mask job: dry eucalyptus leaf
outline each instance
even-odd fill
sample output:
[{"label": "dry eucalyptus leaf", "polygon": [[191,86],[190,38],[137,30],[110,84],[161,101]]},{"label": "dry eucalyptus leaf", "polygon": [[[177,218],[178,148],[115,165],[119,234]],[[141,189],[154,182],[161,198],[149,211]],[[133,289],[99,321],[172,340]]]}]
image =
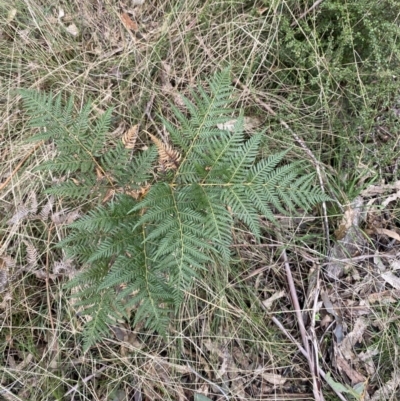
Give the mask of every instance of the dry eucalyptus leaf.
[{"label": "dry eucalyptus leaf", "polygon": [[365,198],[366,197],[374,196],[379,195],[386,193],[391,192],[400,190],[400,181],[396,181],[395,183],[391,184],[376,185],[372,185],[367,188],[361,192],[361,196]]},{"label": "dry eucalyptus leaf", "polygon": [[[246,131],[252,131],[259,127],[261,123],[260,119],[257,117],[244,117],[243,120],[243,129]],[[217,127],[221,130],[229,131],[230,132],[234,132],[236,126],[238,122],[238,119],[233,119],[225,123],[221,124],[217,124]]]},{"label": "dry eucalyptus leaf", "polygon": [[361,250],[365,245],[366,241],[365,236],[360,227],[360,225],[364,219],[364,215],[363,210],[364,202],[362,197],[358,196],[348,208],[348,212],[337,233],[335,233],[338,239],[330,253],[326,269],[327,276],[332,279],[337,280],[343,275],[347,264],[343,259],[346,260]]},{"label": "dry eucalyptus leaf", "polygon": [[381,274],[381,277],[388,283],[393,287],[398,290],[400,290],[400,278],[391,272],[386,272]]},{"label": "dry eucalyptus leaf", "polygon": [[130,18],[130,16],[126,13],[122,13],[120,16],[120,18],[122,22],[126,29],[136,32],[138,31],[138,24]]},{"label": "dry eucalyptus leaf", "polygon": [[390,196],[384,201],[381,204],[384,209],[390,202],[391,202],[396,200],[400,198],[400,190],[394,194]]},{"label": "dry eucalyptus leaf", "polygon": [[[391,269],[394,270],[400,270],[400,260],[396,259],[394,259],[389,262],[389,264]],[[399,256],[397,255],[396,255],[397,257]]]},{"label": "dry eucalyptus leaf", "polygon": [[77,36],[79,33],[79,31],[75,24],[71,23],[73,24],[71,24],[67,27],[66,28],[67,32],[74,36]]},{"label": "dry eucalyptus leaf", "polygon": [[366,378],[361,374],[352,368],[348,362],[346,360],[339,356],[337,356],[336,361],[337,366],[340,370],[344,371],[349,378],[353,384],[361,383],[366,381]]},{"label": "dry eucalyptus leaf", "polygon": [[337,240],[340,240],[344,238],[348,230],[353,226],[353,222],[356,215],[356,210],[351,208],[352,207],[347,207],[347,208],[342,218],[341,222],[339,226],[335,231],[335,236]]},{"label": "dry eucalyptus leaf", "polygon": [[368,302],[373,303],[378,302],[381,304],[385,304],[397,302],[400,298],[400,290],[389,290],[385,291],[376,293],[373,293],[368,296]]},{"label": "dry eucalyptus leaf", "polygon": [[112,326],[112,330],[117,340],[127,343],[131,345],[136,349],[140,349],[143,348],[144,344],[137,339],[137,337],[136,333],[130,330],[126,329],[122,327]]},{"label": "dry eucalyptus leaf", "polygon": [[58,20],[61,20],[65,15],[65,14],[64,10],[60,7],[59,9],[58,16]]},{"label": "dry eucalyptus leaf", "polygon": [[13,21],[17,13],[17,9],[13,8],[8,12],[8,13],[6,21],[6,24],[8,24]]},{"label": "dry eucalyptus leaf", "polygon": [[400,235],[394,231],[392,230],[381,228],[375,228],[374,230],[376,233],[386,235],[394,239],[395,239],[400,242]]},{"label": "dry eucalyptus leaf", "polygon": [[268,310],[271,308],[275,300],[285,296],[286,294],[287,293],[283,290],[278,292],[277,292],[267,299],[263,301],[262,302],[263,306]]},{"label": "dry eucalyptus leaf", "polygon": [[261,375],[263,379],[269,383],[276,385],[283,385],[287,380],[286,378],[281,375],[277,374],[262,372]]},{"label": "dry eucalyptus leaf", "polygon": [[367,327],[367,325],[363,318],[359,317],[355,322],[353,330],[345,336],[345,337],[338,347],[340,351],[344,358],[351,360],[354,358],[353,348],[356,343],[361,342],[364,333]]}]

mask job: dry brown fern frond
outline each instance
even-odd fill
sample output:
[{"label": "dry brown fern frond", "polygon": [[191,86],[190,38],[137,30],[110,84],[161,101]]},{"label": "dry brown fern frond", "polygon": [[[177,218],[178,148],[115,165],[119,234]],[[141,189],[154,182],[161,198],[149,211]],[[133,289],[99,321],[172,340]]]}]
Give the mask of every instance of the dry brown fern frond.
[{"label": "dry brown fern frond", "polygon": [[126,149],[134,149],[135,147],[139,131],[139,124],[136,124],[126,131],[122,137],[122,141]]},{"label": "dry brown fern frond", "polygon": [[7,222],[8,225],[15,225],[24,220],[29,215],[30,211],[25,205],[19,205],[16,210],[14,214]]},{"label": "dry brown fern frond", "polygon": [[45,220],[47,219],[49,215],[53,208],[54,202],[54,196],[51,195],[48,200],[48,201],[39,214],[40,219]]},{"label": "dry brown fern frond", "polygon": [[164,171],[177,169],[179,167],[179,163],[181,159],[181,154],[177,150],[173,149],[171,145],[164,143],[153,135],[148,133],[151,139],[156,146],[158,151],[159,159],[160,169]]},{"label": "dry brown fern frond", "polygon": [[27,204],[28,204],[29,213],[32,215],[36,215],[37,213],[38,207],[38,203],[36,195],[37,194],[33,191],[31,191],[30,194]]},{"label": "dry brown fern frond", "polygon": [[146,195],[149,190],[150,190],[151,186],[150,184],[145,184],[137,190],[132,190],[125,192],[136,200],[143,199]]},{"label": "dry brown fern frond", "polygon": [[66,208],[61,210],[52,214],[51,217],[52,222],[57,226],[64,225],[62,224],[68,225],[75,221],[77,219],[81,216],[79,208],[70,212],[67,212]]},{"label": "dry brown fern frond", "polygon": [[21,222],[26,219],[35,218],[38,208],[38,203],[35,191],[31,191],[27,200],[22,204],[18,205],[14,214],[7,222],[8,225],[15,225]]},{"label": "dry brown fern frond", "polygon": [[28,266],[28,268],[35,268],[38,262],[38,252],[35,246],[30,242],[29,241],[23,240],[24,245],[25,243],[26,249],[26,255]]},{"label": "dry brown fern frond", "polygon": [[8,283],[10,279],[10,269],[16,266],[16,262],[15,261],[11,256],[7,255],[4,255],[0,257],[0,293],[4,292],[7,287]]}]

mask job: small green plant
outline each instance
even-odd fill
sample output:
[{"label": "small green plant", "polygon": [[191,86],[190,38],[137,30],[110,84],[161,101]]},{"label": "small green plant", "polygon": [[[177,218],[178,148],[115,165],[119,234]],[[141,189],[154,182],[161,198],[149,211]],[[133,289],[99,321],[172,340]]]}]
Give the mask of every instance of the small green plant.
[{"label": "small green plant", "polygon": [[222,263],[228,267],[231,260],[232,229],[238,220],[244,223],[258,240],[261,236],[259,221],[260,214],[274,221],[274,210],[294,212],[297,207],[305,209],[326,198],[314,184],[313,174],[305,174],[300,163],[283,164],[286,151],[263,159],[258,157],[262,133],[246,138],[243,129],[243,118],[239,118],[232,132],[218,129],[217,125],[223,124],[232,119],[232,111],[229,107],[233,90],[230,84],[230,70],[223,70],[208,81],[208,91],[200,86],[190,94],[193,100],[182,98],[190,117],[171,105],[178,124],[162,120],[170,135],[171,145],[150,134],[154,145],[143,151],[137,151],[131,161],[132,151],[120,144],[110,149],[106,147],[105,136],[110,125],[111,109],[96,119],[91,118],[91,103],[87,105],[75,116],[73,99],[69,99],[64,106],[60,95],[53,99],[51,95],[22,90],[21,94],[32,126],[42,128],[42,132],[35,136],[33,140],[55,140],[58,152],[58,157],[45,163],[41,167],[61,174],[69,179],[48,190],[54,194],[86,200],[95,196],[106,197],[113,190],[114,198],[109,204],[98,206],[70,226],[70,235],[58,245],[82,265],[82,271],[67,286],[78,288],[78,303],[91,318],[85,329],[85,349],[106,333],[117,316],[127,316],[129,310],[135,309],[135,323],[143,321],[147,327],[160,333],[164,333],[172,315],[182,302],[184,291],[190,290],[193,279],[211,263]]}]

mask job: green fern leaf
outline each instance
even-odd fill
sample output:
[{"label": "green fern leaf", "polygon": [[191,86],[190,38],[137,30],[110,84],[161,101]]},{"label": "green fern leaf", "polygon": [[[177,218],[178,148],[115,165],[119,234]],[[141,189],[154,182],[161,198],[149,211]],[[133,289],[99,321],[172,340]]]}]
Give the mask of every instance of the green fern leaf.
[{"label": "green fern leaf", "polygon": [[121,144],[105,147],[106,134],[111,124],[111,109],[93,119],[91,102],[75,111],[73,97],[64,102],[61,97],[29,91],[20,91],[33,127],[43,129],[34,139],[55,141],[59,153],[56,159],[43,164],[40,168],[74,178],[49,189],[53,193],[78,199],[104,198],[109,191],[130,193],[134,197],[117,194],[109,204],[94,208],[78,221],[70,225],[70,233],[58,246],[83,266],[81,272],[68,283],[67,288],[77,287],[78,304],[90,318],[84,333],[85,350],[104,336],[115,319],[126,315],[127,310],[134,309],[135,322],[144,321],[147,328],[162,334],[166,332],[170,319],[180,306],[195,277],[201,275],[211,263],[222,263],[227,267],[232,261],[232,232],[238,220],[245,224],[257,240],[262,234],[259,222],[260,214],[273,221],[275,212],[296,213],[298,208],[306,209],[317,203],[328,199],[315,184],[314,175],[304,173],[301,163],[285,163],[286,152],[260,159],[260,144],[264,134],[256,134],[247,139],[243,129],[243,116],[239,117],[232,132],[218,129],[218,125],[231,121],[233,112],[230,107],[233,91],[230,82],[230,71],[227,69],[217,73],[207,81],[207,87],[200,86],[181,99],[188,113],[171,106],[175,116],[176,124],[161,118],[170,135],[171,145],[181,156],[179,164],[164,173],[157,168],[157,148],[153,145],[146,151],[136,151],[133,155]]}]

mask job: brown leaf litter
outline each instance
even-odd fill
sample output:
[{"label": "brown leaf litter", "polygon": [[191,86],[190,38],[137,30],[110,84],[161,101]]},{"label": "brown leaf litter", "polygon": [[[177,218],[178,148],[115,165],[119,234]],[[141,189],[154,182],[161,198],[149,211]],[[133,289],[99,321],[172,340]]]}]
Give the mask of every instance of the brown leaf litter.
[{"label": "brown leaf litter", "polygon": [[335,326],[343,335],[334,337],[332,361],[338,372],[346,377],[351,386],[368,382],[362,399],[376,400],[388,397],[389,393],[393,394],[400,385],[398,378],[398,372],[394,371],[392,379],[382,385],[376,375],[378,371],[374,361],[379,353],[377,349],[367,349],[374,336],[374,327],[384,330],[391,324],[400,320],[398,313],[387,319],[377,318],[373,309],[380,305],[389,307],[400,299],[400,279],[398,275],[400,268],[400,229],[395,218],[391,215],[390,208],[400,200],[400,181],[390,185],[372,186],[363,191],[346,209],[342,220],[335,233],[337,241],[331,250],[326,263],[326,272],[328,291],[321,294],[324,303],[325,313],[331,314],[335,319]]}]

